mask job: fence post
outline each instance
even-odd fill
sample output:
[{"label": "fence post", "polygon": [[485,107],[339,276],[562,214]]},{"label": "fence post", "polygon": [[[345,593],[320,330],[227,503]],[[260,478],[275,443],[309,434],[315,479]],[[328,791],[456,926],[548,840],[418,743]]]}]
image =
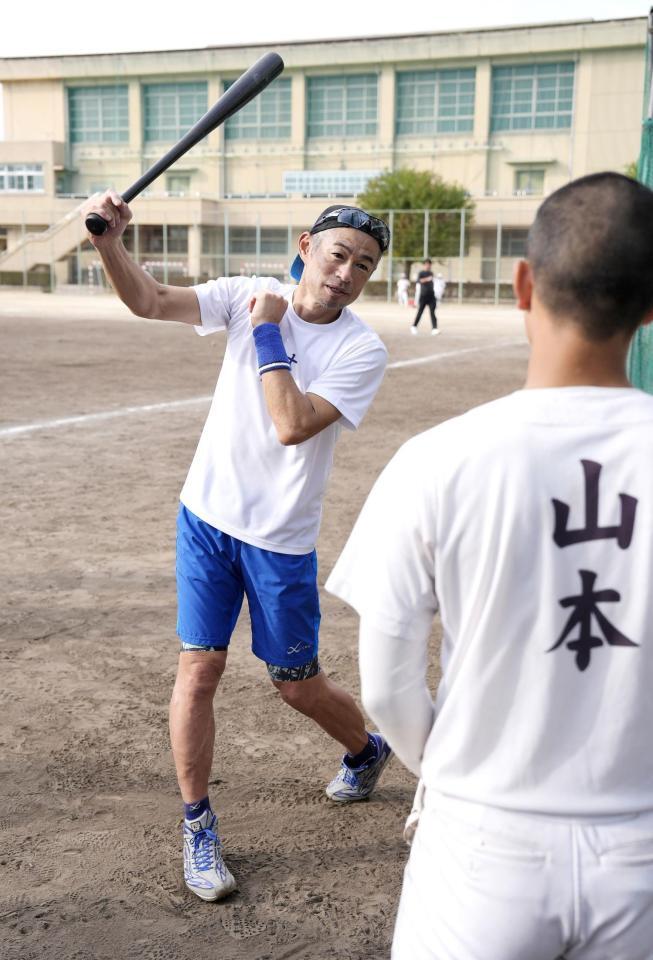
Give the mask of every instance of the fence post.
[{"label": "fence post", "polygon": [[[50,243],[50,292],[54,294],[56,287],[55,259],[54,242],[54,236],[51,234]],[[52,214],[51,223],[55,222],[54,214],[53,216]]]},{"label": "fence post", "polygon": [[465,243],[466,212],[464,208],[460,212],[461,221],[460,226],[459,264],[458,297],[458,304],[462,303],[463,298],[464,268]]},{"label": "fence post", "polygon": [[502,231],[501,212],[498,212],[497,217],[496,253],[495,258],[495,295],[494,302],[498,306],[500,291],[502,240]]},{"label": "fence post", "polygon": [[[193,280],[195,286],[199,283],[199,275],[201,268],[202,242],[202,233],[201,216],[198,218],[196,210],[193,220],[193,225],[195,236],[196,251],[194,255],[193,272]],[[191,250],[187,250],[187,256],[189,256]],[[191,272],[189,268],[189,274]]]},{"label": "fence post", "polygon": [[256,220],[255,245],[255,260],[256,276],[260,275],[261,271],[261,222],[260,213],[257,213]]},{"label": "fence post", "polygon": [[225,210],[224,215],[224,276],[229,278],[229,216],[227,210]]},{"label": "fence post", "polygon": [[164,216],[163,231],[163,280],[164,284],[168,285],[168,231],[167,218]]},{"label": "fence post", "polygon": [[27,288],[27,262],[26,239],[26,222],[25,209],[22,210],[21,233],[22,254],[23,274],[23,286]]},{"label": "fence post", "polygon": [[428,249],[429,243],[429,214],[428,210],[424,210],[424,220],[423,243],[423,260],[427,259],[429,255]]},{"label": "fence post", "polygon": [[388,271],[386,295],[387,303],[391,303],[392,299],[393,253],[394,218],[394,210],[389,210],[389,219],[390,239],[388,253]]}]

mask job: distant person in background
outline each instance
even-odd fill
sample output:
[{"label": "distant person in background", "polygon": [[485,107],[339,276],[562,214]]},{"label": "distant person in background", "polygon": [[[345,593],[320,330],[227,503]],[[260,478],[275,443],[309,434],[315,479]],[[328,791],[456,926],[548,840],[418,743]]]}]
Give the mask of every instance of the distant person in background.
[{"label": "distant person in background", "polygon": [[436,335],[439,333],[435,311],[436,301],[434,290],[434,277],[431,268],[431,259],[426,259],[423,263],[423,269],[418,273],[416,285],[416,301],[418,304],[418,310],[413,324],[411,328],[411,333],[417,336],[417,328],[424,309],[428,306],[430,312],[432,327],[431,334]]},{"label": "distant person in background", "polygon": [[402,274],[398,281],[396,286],[397,290],[397,299],[400,306],[408,306],[408,295],[410,284],[410,282],[406,274]]}]

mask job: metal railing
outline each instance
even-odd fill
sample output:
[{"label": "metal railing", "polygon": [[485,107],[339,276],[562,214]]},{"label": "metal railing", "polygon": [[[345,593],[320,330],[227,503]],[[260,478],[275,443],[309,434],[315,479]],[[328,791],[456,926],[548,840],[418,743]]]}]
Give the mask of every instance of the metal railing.
[{"label": "metal railing", "polygon": [[[497,211],[495,224],[478,226],[466,210],[389,210],[377,212],[390,223],[392,243],[365,289],[365,295],[392,301],[398,297],[397,281],[406,274],[411,282],[409,296],[414,295],[414,281],[424,259],[431,258],[433,273],[441,273],[446,285],[446,299],[459,301],[476,300],[496,303],[511,298],[512,264],[524,254],[526,229],[512,226],[510,211]],[[126,246],[138,264],[166,283],[190,285],[218,276],[272,274],[285,281],[296,252],[298,236],[308,225],[280,205],[278,223],[272,226],[268,215],[265,223],[252,204],[232,205],[217,209],[212,224],[195,220],[184,224],[130,225],[125,236]],[[78,229],[73,224],[76,212],[72,210],[44,231],[26,230],[27,215],[23,215],[18,225],[6,225],[7,250],[0,254],[0,284],[4,286],[39,286],[52,292],[59,287],[100,290],[108,289],[96,250],[87,242],[80,219]]]}]

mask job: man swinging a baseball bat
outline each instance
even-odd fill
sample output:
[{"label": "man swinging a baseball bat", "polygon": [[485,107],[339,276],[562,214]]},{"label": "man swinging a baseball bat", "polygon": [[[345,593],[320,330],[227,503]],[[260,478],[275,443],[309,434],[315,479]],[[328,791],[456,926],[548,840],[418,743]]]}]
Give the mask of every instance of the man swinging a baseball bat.
[{"label": "man swinging a baseball bat", "polygon": [[133,214],[114,190],[88,200],[81,215],[99,214],[109,226],[102,236],[90,236],[115,291],[136,316],[189,323],[202,336],[226,330],[227,348],[210,411],[182,493],[177,528],[178,633],[182,648],[170,708],[171,745],[184,806],[184,870],[187,887],[204,900],[219,900],[237,887],[223,859],[217,819],[207,794],[216,732],[212,702],[227,661],[229,642],[245,595],[251,615],[253,654],[265,662],[271,680],[286,703],[312,720],[346,749],[340,769],[325,791],[332,800],[346,804],[369,797],[391,752],[382,736],[366,731],[363,715],[350,695],[330,680],[320,668],[318,654],[319,607],[315,548],[323,498],[336,440],[342,428],[357,429],[381,382],[387,353],[379,337],[350,310],[390,244],[387,224],[353,206],[328,207],[299,239],[299,251],[290,271],[299,285],[283,284],[272,278],[219,278],[189,289],[162,284],[141,269],[129,255],[120,239]]}]

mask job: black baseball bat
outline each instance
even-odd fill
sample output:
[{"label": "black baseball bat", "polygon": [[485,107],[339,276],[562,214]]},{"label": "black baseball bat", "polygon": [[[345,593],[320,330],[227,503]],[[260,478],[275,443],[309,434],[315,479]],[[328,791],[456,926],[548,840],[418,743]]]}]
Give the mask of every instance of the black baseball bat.
[{"label": "black baseball bat", "polygon": [[[239,77],[219,99],[172,148],[120,195],[127,204],[141,192],[180,157],[216,128],[248,103],[270,84],[284,70],[284,62],[278,54],[271,52],[264,55]],[[97,236],[102,235],[108,228],[108,222],[98,214],[92,213],[84,220],[88,231]]]}]

